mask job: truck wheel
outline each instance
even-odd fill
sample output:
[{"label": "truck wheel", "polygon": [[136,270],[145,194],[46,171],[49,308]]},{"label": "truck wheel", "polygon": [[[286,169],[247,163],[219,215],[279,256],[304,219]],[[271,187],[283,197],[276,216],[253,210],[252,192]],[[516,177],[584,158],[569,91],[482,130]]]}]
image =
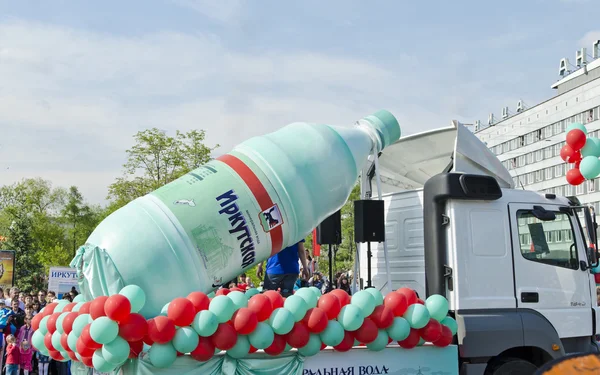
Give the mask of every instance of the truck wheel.
[{"label": "truck wheel", "polygon": [[537,366],[530,362],[517,358],[504,358],[499,361],[494,363],[486,372],[486,374],[493,375],[533,375],[537,369]]}]

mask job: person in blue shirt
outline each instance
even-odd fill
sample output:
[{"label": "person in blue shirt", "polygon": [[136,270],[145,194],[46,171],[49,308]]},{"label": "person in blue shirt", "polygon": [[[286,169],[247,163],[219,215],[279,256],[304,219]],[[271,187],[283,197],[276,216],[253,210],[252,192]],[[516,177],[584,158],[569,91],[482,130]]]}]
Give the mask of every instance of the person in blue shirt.
[{"label": "person in blue shirt", "polygon": [[[304,240],[301,241],[284,249],[278,253],[272,256],[267,260],[266,269],[264,273],[264,290],[279,290],[284,298],[293,295],[294,287],[301,271],[303,280],[308,280],[308,270],[306,256],[306,252],[304,246]],[[262,262],[258,265],[256,273],[259,278],[263,278],[263,266]],[[299,260],[302,265],[302,269],[300,269]]]}]

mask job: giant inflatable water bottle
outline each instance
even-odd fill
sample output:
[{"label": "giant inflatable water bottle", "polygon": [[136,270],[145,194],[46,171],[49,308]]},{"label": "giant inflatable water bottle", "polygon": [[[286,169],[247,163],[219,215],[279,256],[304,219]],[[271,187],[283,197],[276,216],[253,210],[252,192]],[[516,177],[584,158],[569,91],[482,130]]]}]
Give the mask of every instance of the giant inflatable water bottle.
[{"label": "giant inflatable water bottle", "polygon": [[143,197],[136,199],[107,217],[93,232],[71,264],[79,269],[81,289],[90,297],[115,293],[124,285],[135,284],[145,289],[147,299],[142,315],[155,316],[168,301],[196,290],[207,292],[234,278],[245,270],[305,237],[324,219],[345,203],[368,156],[399,140],[400,130],[397,120],[388,111],[380,111],[357,122],[357,126],[351,128],[302,123],[294,123],[270,134],[249,139],[235,147],[232,151]]}]

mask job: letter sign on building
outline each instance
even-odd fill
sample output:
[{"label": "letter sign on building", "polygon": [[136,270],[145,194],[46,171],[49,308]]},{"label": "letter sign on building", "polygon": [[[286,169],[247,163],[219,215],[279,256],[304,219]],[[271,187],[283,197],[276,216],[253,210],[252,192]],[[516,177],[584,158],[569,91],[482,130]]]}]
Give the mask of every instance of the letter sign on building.
[{"label": "letter sign on building", "polygon": [[564,58],[560,60],[559,76],[564,76],[567,74],[568,70],[569,63],[567,58]]}]

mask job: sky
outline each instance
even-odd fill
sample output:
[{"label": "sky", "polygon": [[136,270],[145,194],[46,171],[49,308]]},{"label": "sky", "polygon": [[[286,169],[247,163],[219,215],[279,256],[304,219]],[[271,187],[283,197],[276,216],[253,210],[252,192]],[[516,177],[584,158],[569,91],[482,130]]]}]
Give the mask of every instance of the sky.
[{"label": "sky", "polygon": [[377,110],[388,109],[398,118],[404,135],[449,125],[453,119],[468,123],[479,120],[485,123],[490,112],[499,116],[504,105],[514,111],[520,99],[530,107],[556,94],[549,86],[558,80],[559,59],[566,57],[573,61],[578,47],[590,47],[600,37],[595,0],[445,1],[360,1],[190,0],[66,1],[0,0],[0,186],[26,178],[41,177],[50,180],[54,186],[78,186],[90,204],[106,204],[107,186],[122,174],[122,167],[136,131],[157,127],[174,136],[176,130],[205,129],[207,146],[222,145],[215,153],[222,154],[247,138],[271,132],[293,122],[302,121],[348,126]]}]

